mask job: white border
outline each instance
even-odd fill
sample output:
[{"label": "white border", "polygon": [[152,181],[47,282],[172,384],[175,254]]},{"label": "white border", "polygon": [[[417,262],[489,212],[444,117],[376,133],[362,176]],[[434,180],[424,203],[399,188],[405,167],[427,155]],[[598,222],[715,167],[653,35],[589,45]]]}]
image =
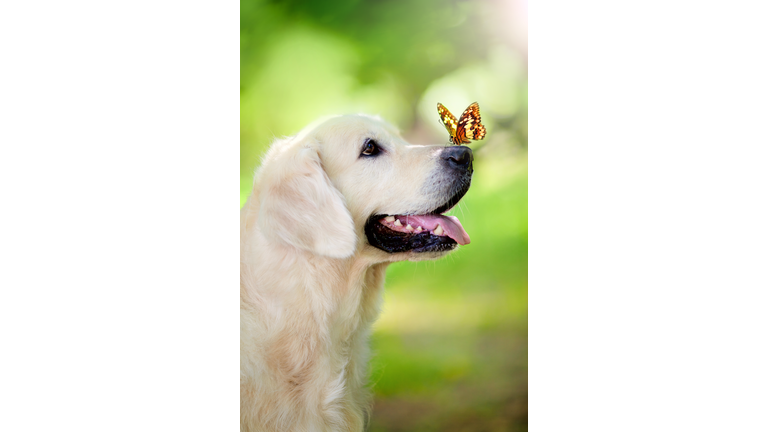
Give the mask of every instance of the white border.
[{"label": "white border", "polygon": [[740,431],[768,429],[768,349],[768,301],[768,150],[766,123],[768,116],[768,69],[765,57],[768,28],[760,3],[632,2],[544,2],[530,4],[530,141],[529,370],[531,431]]},{"label": "white border", "polygon": [[0,86],[0,184],[2,203],[0,294],[0,412],[0,430],[156,431],[237,431],[239,422],[238,228],[239,156],[239,2],[198,3],[163,1],[121,3],[72,1],[35,3],[5,2],[0,7],[0,51],[3,65]]}]

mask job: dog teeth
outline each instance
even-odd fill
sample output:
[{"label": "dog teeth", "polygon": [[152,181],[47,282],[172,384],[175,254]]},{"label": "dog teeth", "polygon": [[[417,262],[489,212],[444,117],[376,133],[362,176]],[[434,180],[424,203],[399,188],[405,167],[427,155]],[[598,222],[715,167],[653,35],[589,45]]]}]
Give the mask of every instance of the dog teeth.
[{"label": "dog teeth", "polygon": [[394,223],[394,225],[399,227],[403,225],[402,224],[398,218]]},{"label": "dog teeth", "polygon": [[393,222],[395,219],[395,217],[393,216],[387,216],[386,218],[385,216],[385,221],[389,222]]},{"label": "dog teeth", "polygon": [[415,233],[419,233],[423,230],[421,226],[418,226],[414,231]]},{"label": "dog teeth", "polygon": [[406,226],[406,230],[411,231],[413,231],[414,230],[412,226],[409,224]]},{"label": "dog teeth", "polygon": [[442,235],[443,233],[444,232],[442,227],[438,224],[434,231],[433,231],[435,235]]}]

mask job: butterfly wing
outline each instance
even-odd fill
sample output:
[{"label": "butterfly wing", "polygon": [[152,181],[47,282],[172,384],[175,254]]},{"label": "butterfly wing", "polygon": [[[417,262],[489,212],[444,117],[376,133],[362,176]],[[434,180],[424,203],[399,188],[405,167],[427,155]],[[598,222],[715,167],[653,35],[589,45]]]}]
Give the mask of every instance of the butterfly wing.
[{"label": "butterfly wing", "polygon": [[456,143],[455,138],[456,140],[458,121],[454,115],[444,106],[438,102],[437,105],[438,113],[441,121],[444,125],[449,133],[452,142]]},{"label": "butterfly wing", "polygon": [[458,122],[457,128],[456,137],[461,139],[460,143],[470,143],[470,140],[480,140],[484,138],[486,134],[485,126],[481,124],[481,119],[478,102],[474,102],[463,112]]}]

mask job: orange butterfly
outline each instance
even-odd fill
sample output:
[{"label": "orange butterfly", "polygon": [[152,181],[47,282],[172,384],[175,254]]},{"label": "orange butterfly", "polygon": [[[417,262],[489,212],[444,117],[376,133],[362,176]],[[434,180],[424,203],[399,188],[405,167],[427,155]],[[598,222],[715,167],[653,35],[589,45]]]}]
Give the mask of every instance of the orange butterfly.
[{"label": "orange butterfly", "polygon": [[477,102],[472,103],[463,113],[458,121],[455,116],[451,113],[442,104],[438,102],[437,107],[440,119],[450,134],[450,140],[454,145],[469,144],[471,140],[482,140],[486,134],[485,126],[481,124],[481,117],[479,111],[479,106]]}]

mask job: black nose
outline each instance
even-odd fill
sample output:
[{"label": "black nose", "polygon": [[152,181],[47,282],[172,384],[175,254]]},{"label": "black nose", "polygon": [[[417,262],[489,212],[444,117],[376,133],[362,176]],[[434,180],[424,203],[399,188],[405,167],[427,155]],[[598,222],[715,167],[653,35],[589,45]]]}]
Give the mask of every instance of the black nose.
[{"label": "black nose", "polygon": [[465,146],[453,146],[447,147],[442,151],[441,158],[445,160],[450,167],[461,170],[468,170],[471,174],[472,170],[473,153],[471,149]]}]

